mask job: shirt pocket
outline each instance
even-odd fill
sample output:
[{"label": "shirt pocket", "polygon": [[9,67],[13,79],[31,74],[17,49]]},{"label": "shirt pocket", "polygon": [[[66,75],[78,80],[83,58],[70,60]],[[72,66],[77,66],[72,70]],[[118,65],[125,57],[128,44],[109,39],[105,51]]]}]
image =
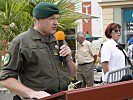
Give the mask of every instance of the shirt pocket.
[{"label": "shirt pocket", "polygon": [[30,45],[30,50],[29,57],[32,63],[33,62],[34,63],[35,61],[35,64],[45,64],[43,63],[47,64],[50,64],[49,51],[50,51],[47,45],[39,45],[41,44],[37,45],[32,45],[34,44]]}]

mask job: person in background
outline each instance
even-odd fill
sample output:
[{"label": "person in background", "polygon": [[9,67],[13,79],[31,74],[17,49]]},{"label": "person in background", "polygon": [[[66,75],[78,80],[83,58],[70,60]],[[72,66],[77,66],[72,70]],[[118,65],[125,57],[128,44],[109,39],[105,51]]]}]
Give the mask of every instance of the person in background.
[{"label": "person in background", "polygon": [[[57,42],[55,39],[54,35],[56,31],[58,24],[59,13],[59,9],[53,4],[45,2],[39,2],[41,3],[37,4],[33,10],[34,24],[34,28],[30,27],[26,32],[22,33],[15,38],[14,38],[9,47],[9,51],[5,54],[4,65],[2,72],[1,71],[0,81],[2,85],[12,91],[16,94],[24,98],[21,99],[30,98],[34,98],[39,99],[61,91],[67,90],[69,84],[71,80],[70,78],[76,76],[76,66],[72,59],[71,58],[71,52],[70,48],[66,45],[65,44],[60,47],[60,52],[59,49],[55,47],[57,46]],[[63,65],[59,58],[61,56],[65,57],[66,61]],[[64,98],[60,98],[60,100],[64,100]]]},{"label": "person in background", "polygon": [[96,71],[98,72],[102,72],[101,61],[101,51],[103,44],[101,44],[98,52],[98,56],[97,57],[98,63],[96,67]]},{"label": "person in background", "polygon": [[133,59],[133,37],[131,37],[128,42],[129,42],[129,45],[127,51],[128,56],[132,61]]},{"label": "person in background", "polygon": [[92,44],[88,41],[87,41],[85,36],[86,36],[84,32],[78,32],[77,35],[78,47],[76,55],[77,60],[78,64],[77,73],[77,78],[78,80],[82,80],[83,82],[81,86],[82,87],[86,87],[93,86],[94,80],[94,68],[97,57],[96,52],[92,46]]},{"label": "person in background", "polygon": [[105,43],[104,41],[101,51],[101,63],[103,71],[102,76],[102,80],[105,82],[107,82],[107,77],[109,72],[117,69],[124,68],[125,66],[125,56],[121,50],[120,49],[119,50],[117,46],[118,44],[118,40],[120,39],[121,33],[121,26],[119,24],[115,23],[111,23],[106,27],[105,31],[105,35],[108,39]]},{"label": "person in background", "polygon": [[98,60],[98,61],[101,65],[101,51],[103,44],[101,44],[98,52],[98,58],[97,56]]}]

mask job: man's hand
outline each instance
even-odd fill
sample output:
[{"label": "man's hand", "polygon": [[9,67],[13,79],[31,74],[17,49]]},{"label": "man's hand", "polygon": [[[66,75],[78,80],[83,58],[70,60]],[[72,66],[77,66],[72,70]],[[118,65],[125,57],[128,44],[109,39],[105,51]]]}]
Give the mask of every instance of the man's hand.
[{"label": "man's hand", "polygon": [[60,48],[59,54],[61,55],[59,56],[71,56],[71,49],[66,45],[62,45]]},{"label": "man's hand", "polygon": [[[68,59],[71,58],[71,54],[72,52],[70,48],[66,45],[62,45],[60,48],[59,54],[61,54],[59,55],[65,57],[66,55],[66,61],[68,57]],[[56,45],[55,47],[58,49],[59,47]]]},{"label": "man's hand", "polygon": [[[61,54],[59,55],[65,57],[67,65],[68,68],[71,76],[74,77],[76,76],[76,68],[77,70],[76,66],[71,57],[71,53],[72,53],[71,49],[66,45],[62,45],[60,48],[59,54]],[[58,49],[58,46],[55,47]]]},{"label": "man's hand", "polygon": [[52,95],[44,91],[32,91],[34,92],[30,93],[29,94],[30,99],[35,99],[33,98],[38,99],[42,98]]}]

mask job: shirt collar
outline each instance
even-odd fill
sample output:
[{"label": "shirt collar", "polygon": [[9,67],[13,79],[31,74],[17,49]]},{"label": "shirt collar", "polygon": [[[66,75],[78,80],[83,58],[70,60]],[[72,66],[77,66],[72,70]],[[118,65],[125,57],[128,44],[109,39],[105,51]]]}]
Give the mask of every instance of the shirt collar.
[{"label": "shirt collar", "polygon": [[30,30],[32,34],[32,38],[35,42],[35,40],[40,40],[42,42],[48,43],[56,41],[54,35],[50,35],[46,36],[41,35],[41,33],[35,30],[35,29],[31,27],[28,29],[29,32]]},{"label": "shirt collar", "polygon": [[81,45],[78,41],[78,45],[80,46],[84,46],[85,45],[85,41],[86,41],[85,39]]},{"label": "shirt collar", "polygon": [[118,43],[112,39],[109,40],[111,40],[113,44],[118,45]]},{"label": "shirt collar", "polygon": [[86,41],[88,40],[84,40],[82,44],[84,46]]}]

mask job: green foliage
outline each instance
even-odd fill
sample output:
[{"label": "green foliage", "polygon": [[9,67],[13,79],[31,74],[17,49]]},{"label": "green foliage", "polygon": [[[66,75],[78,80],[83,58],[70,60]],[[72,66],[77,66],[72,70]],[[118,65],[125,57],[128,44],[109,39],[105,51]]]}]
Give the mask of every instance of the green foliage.
[{"label": "green foliage", "polygon": [[73,13],[74,9],[74,6],[70,6],[72,5],[71,0],[0,0],[0,5],[1,3],[0,10],[0,39],[8,39],[6,40],[11,41],[14,37],[22,32],[27,30],[29,26],[31,26],[33,23],[32,15],[32,11],[35,5],[42,1],[49,2],[56,4],[60,10],[60,16],[58,30],[65,30],[75,26],[76,25],[75,21],[81,17],[77,14]]},{"label": "green foliage", "polygon": [[32,18],[29,13],[23,11],[28,4],[27,2],[20,0],[0,0],[0,4],[1,3],[3,4],[1,8],[0,6],[0,38],[1,40],[5,39],[9,42],[17,35],[21,32],[26,30],[28,26],[32,24]]},{"label": "green foliage", "polygon": [[[17,35],[26,30],[27,30],[28,27],[32,25],[33,21],[32,22],[32,17],[29,13],[24,11],[24,10],[28,5],[29,3],[24,0],[0,0],[0,5],[1,3],[0,10],[0,67],[2,64],[1,65],[2,60],[1,62],[2,51],[4,51],[5,53],[5,51],[8,47],[8,43]],[[5,41],[6,39],[7,43],[3,43],[3,39]],[[2,68],[1,66],[0,68]]]},{"label": "green foliage", "polygon": [[[40,2],[44,1],[46,2],[50,2],[56,4],[60,10],[60,15],[58,29],[56,30],[62,30],[64,31],[68,29],[76,26],[76,22],[75,21],[81,17],[77,14],[73,12],[75,8],[73,3],[71,3],[71,0],[0,0],[0,5],[1,3],[0,10],[0,40],[6,39],[9,43],[14,37],[22,32],[26,31],[28,28],[28,27],[33,25],[32,12],[33,9],[35,5],[36,5]],[[77,3],[78,0],[73,1]],[[3,47],[1,43],[0,47]]]}]

